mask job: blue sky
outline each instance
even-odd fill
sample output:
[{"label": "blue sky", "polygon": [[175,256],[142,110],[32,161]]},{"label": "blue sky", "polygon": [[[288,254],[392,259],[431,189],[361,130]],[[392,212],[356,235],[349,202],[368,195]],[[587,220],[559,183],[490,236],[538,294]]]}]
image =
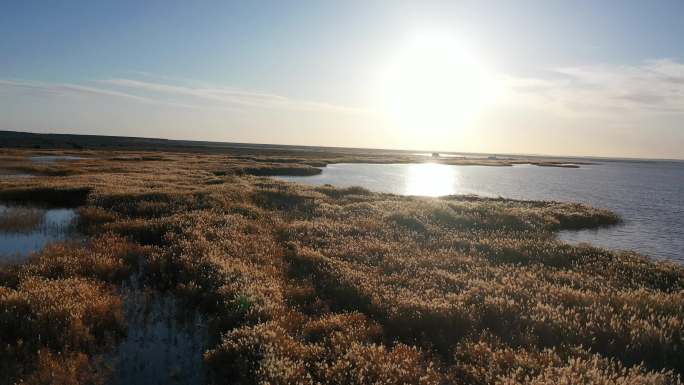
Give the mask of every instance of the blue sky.
[{"label": "blue sky", "polygon": [[[362,1],[242,1],[129,1],[111,2],[91,1],[5,1],[0,8],[0,129],[46,132],[66,132],[273,143],[436,149],[440,150],[684,158],[684,22],[683,1]],[[401,115],[388,118],[376,110],[379,79],[416,33],[426,30],[440,30],[471,48],[506,94],[484,109],[478,108],[478,117],[436,130],[420,127],[396,127]]]}]

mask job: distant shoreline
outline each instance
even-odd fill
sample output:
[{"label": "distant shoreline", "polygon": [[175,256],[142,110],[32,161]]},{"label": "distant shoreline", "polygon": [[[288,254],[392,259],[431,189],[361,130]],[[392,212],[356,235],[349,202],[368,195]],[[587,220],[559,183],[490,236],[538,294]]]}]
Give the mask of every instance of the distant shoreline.
[{"label": "distant shoreline", "polygon": [[[422,153],[430,154],[437,151],[403,150],[316,146],[222,142],[183,140],[99,135],[36,133],[0,130],[0,148],[29,148],[37,150],[119,150],[142,151],[160,151],[219,154],[223,153],[238,154],[253,154],[255,150],[264,155],[278,155],[287,154],[301,156],[327,156],[350,157],[356,155],[410,158]],[[561,163],[578,165],[608,162],[684,162],[684,160],[665,159],[614,158],[595,156],[563,156],[528,154],[478,153],[439,151],[440,155],[461,156],[469,160],[485,160],[490,156],[495,156],[501,160],[517,161],[526,160],[521,163],[549,163],[538,166],[561,167]],[[472,161],[466,164],[476,165]],[[486,161],[484,165],[492,165]]]},{"label": "distant shoreline", "polygon": [[[350,163],[421,163],[427,161],[450,165],[497,166],[512,166],[518,164],[528,164],[544,167],[574,168],[595,163],[574,158],[495,155],[468,155],[449,153],[437,153],[444,156],[433,157],[414,152],[398,150],[382,150],[276,145],[186,141],[108,136],[59,134],[42,134],[7,131],[0,131],[0,148],[32,149],[38,154],[54,155],[56,153],[67,155],[71,152],[96,151],[137,151],[224,154],[257,162],[282,163],[299,163],[308,159],[312,161],[308,166],[317,167],[324,167],[329,164]],[[3,169],[17,171],[8,163]],[[260,157],[254,157],[255,150],[259,153]],[[317,174],[311,170],[310,175]]]}]

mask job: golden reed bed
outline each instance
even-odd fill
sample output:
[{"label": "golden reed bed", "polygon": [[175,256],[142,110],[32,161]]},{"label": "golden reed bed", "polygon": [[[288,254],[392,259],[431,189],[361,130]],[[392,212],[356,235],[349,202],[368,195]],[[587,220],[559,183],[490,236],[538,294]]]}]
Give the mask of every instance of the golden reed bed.
[{"label": "golden reed bed", "polygon": [[612,225],[619,219],[609,212],[576,204],[462,197],[422,198],[373,193],[361,188],[308,187],[276,181],[262,175],[314,173],[332,159],[314,155],[221,154],[106,151],[67,151],[87,159],[38,164],[27,159],[35,150],[4,150],[0,155],[1,167],[37,176],[0,178],[0,201],[21,204],[79,207],[78,228],[89,240],[52,245],[20,265],[4,265],[0,269],[0,383],[71,384],[105,383],[113,368],[102,359],[127,330],[118,287],[133,275],[151,289],[173,293],[209,317],[212,332],[205,358],[209,383],[270,384],[677,384],[684,368],[684,268],[654,261],[638,255],[564,244],[555,239],[555,230]]}]

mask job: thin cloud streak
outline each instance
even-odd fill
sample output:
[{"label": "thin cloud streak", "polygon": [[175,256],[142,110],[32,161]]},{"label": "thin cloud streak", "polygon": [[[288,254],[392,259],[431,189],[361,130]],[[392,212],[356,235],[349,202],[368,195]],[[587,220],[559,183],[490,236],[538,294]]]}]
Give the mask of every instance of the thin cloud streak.
[{"label": "thin cloud streak", "polygon": [[274,94],[219,87],[191,87],[118,78],[95,81],[100,87],[63,83],[46,83],[16,80],[0,79],[0,92],[22,91],[39,97],[74,95],[112,97],[125,99],[138,102],[183,108],[200,109],[206,108],[234,110],[276,109],[351,114],[368,114],[367,110],[317,102],[294,99]]},{"label": "thin cloud streak", "polygon": [[368,113],[364,109],[341,106],[325,103],[293,99],[275,94],[230,88],[216,87],[193,87],[172,85],[121,78],[116,78],[99,81],[103,84],[156,94],[160,96],[181,97],[189,97],[205,103],[209,101],[225,107],[238,106],[251,108],[286,109],[344,113]]},{"label": "thin cloud streak", "polygon": [[684,114],[684,64],[668,59],[645,61],[639,65],[627,66],[594,65],[560,68],[551,72],[551,76],[534,78],[525,78],[504,76],[504,81],[510,93],[509,99],[558,112],[565,115],[613,115],[617,118],[623,118],[628,115]]},{"label": "thin cloud streak", "polygon": [[0,79],[0,89],[16,89],[28,91],[38,95],[52,94],[53,95],[78,94],[97,95],[127,98],[143,102],[152,102],[154,101],[142,97],[121,92],[79,85],[59,83],[44,83],[23,81],[7,80]]},{"label": "thin cloud streak", "polygon": [[10,92],[18,90],[38,97],[54,96],[85,96],[90,97],[95,96],[119,98],[140,103],[164,105],[173,107],[188,108],[194,108],[194,106],[167,102],[124,92],[96,87],[64,83],[47,83],[24,81],[0,79],[0,92]]}]

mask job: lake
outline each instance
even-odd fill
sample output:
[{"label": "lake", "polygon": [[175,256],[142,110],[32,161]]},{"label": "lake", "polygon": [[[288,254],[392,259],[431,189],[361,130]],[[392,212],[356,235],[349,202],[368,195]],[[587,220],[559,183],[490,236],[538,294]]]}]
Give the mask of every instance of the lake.
[{"label": "lake", "polygon": [[501,197],[526,200],[546,200],[579,202],[611,210],[619,214],[625,222],[620,225],[596,230],[564,231],[559,234],[560,239],[573,243],[587,242],[599,246],[620,250],[634,250],[657,259],[663,259],[684,263],[684,162],[672,161],[605,161],[600,164],[587,165],[577,168],[542,167],[531,165],[518,165],[511,167],[473,166],[456,166],[431,163],[411,164],[333,164],[323,169],[322,175],[301,177],[278,177],[284,180],[313,185],[331,184],[339,187],[360,186],[374,191],[406,195],[439,196],[454,194],[472,194],[491,197]]}]

